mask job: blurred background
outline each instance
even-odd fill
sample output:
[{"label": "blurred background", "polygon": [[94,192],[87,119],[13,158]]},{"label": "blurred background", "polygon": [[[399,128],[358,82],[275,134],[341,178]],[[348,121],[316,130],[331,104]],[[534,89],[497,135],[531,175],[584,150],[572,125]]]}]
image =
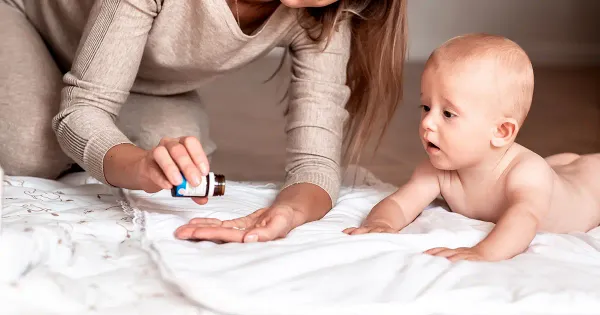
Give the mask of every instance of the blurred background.
[{"label": "blurred background", "polygon": [[[486,0],[408,0],[409,42],[408,60],[405,69],[405,99],[397,111],[376,154],[361,163],[382,180],[397,185],[404,183],[409,177],[413,168],[426,155],[418,139],[420,75],[425,61],[433,49],[451,37],[470,32],[487,32],[505,36],[515,41],[527,51],[534,65],[536,83],[533,105],[517,141],[543,156],[563,152],[587,153],[600,152],[600,0],[539,0],[531,1],[509,0],[498,1]],[[211,118],[211,136],[218,147],[212,159],[212,170],[226,174],[230,180],[279,181],[284,177],[285,141],[283,111],[286,105],[280,101],[285,93],[289,79],[289,63],[273,79],[265,83],[277,70],[282,58],[282,50],[276,49],[270,54],[236,73],[218,80],[199,91]],[[281,133],[273,132],[273,126],[278,126]]]}]

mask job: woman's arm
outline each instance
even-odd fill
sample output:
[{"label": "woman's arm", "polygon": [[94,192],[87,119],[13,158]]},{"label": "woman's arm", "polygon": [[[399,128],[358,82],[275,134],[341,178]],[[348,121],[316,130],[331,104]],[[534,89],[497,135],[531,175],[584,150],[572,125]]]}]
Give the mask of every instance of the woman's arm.
[{"label": "woman's arm", "polygon": [[305,223],[315,221],[321,219],[331,208],[331,201],[329,195],[321,187],[308,183],[298,183],[284,188],[278,195],[272,206],[272,207],[287,206],[295,210],[293,227],[296,227]]},{"label": "woman's arm", "polygon": [[[61,146],[68,155],[92,174],[97,179],[107,184],[106,173],[128,171],[125,168],[104,170],[104,158],[108,151],[119,144],[127,144],[132,147],[130,140],[116,127],[114,120],[127,97],[136,77],[148,35],[159,8],[155,1],[143,0],[108,0],[96,2],[90,13],[72,68],[64,77],[65,87],[62,92],[61,112],[53,119],[53,126]],[[130,154],[129,150],[116,150],[113,155],[113,160],[119,161]],[[118,186],[129,187],[135,186],[133,182],[129,183],[120,181]],[[122,176],[133,181],[133,176]]]},{"label": "woman's arm", "polygon": [[[300,29],[289,45],[292,58],[292,78],[290,88],[290,99],[286,125],[287,141],[287,156],[285,189],[299,183],[309,183],[321,188],[329,197],[328,210],[336,203],[340,186],[341,176],[340,166],[344,125],[349,116],[345,106],[350,94],[350,89],[346,84],[346,70],[349,57],[350,41],[350,25],[342,24],[326,46],[324,42],[317,43],[310,39],[304,29]],[[305,203],[301,204],[309,212],[314,211],[308,218],[318,219],[324,214],[322,208],[314,208]],[[278,200],[286,200],[292,197],[287,193],[280,196]],[[299,190],[310,186],[302,185],[297,191],[301,194],[308,194]]]},{"label": "woman's arm", "polygon": [[181,239],[194,239],[233,242],[245,242],[268,241],[284,237],[297,226],[322,218],[336,203],[341,182],[340,166],[343,131],[343,127],[348,115],[345,106],[351,92],[346,83],[346,68],[349,57],[350,37],[349,28],[345,25],[340,25],[340,32],[336,33],[325,50],[323,44],[314,43],[299,26],[290,44],[290,49],[293,60],[292,79],[290,90],[290,101],[286,124],[287,142],[286,180],[280,192],[273,203],[269,208],[260,209],[248,216],[232,220],[221,221],[213,219],[197,218],[178,228],[174,235]]}]

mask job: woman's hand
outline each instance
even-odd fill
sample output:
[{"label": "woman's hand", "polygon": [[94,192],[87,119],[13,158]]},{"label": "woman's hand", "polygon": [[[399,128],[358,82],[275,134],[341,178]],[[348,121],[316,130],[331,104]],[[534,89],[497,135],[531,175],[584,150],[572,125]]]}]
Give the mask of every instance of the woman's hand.
[{"label": "woman's hand", "polygon": [[[147,151],[132,145],[123,144],[113,147],[107,154],[105,158],[105,175],[108,182],[114,186],[131,189],[139,189],[151,193],[166,189],[170,189],[183,181],[181,174],[194,186],[199,186],[202,177],[209,173],[209,166],[207,158],[198,139],[194,137],[181,137],[179,138],[163,138],[156,147],[151,150]],[[207,203],[207,198],[192,198],[196,203],[203,204]]]},{"label": "woman's hand", "polygon": [[328,194],[321,188],[313,184],[305,183],[299,183],[287,187],[280,192],[272,205],[268,208],[261,209],[245,217],[223,221],[211,218],[193,218],[189,223],[178,228],[175,233],[176,238],[188,240],[205,240],[221,242],[260,242],[269,241],[285,237],[293,229],[305,223],[321,219],[331,208],[331,200]]},{"label": "woman's hand", "polygon": [[175,233],[176,238],[186,240],[190,239],[197,240],[202,240],[244,243],[269,241],[285,237],[292,229],[304,222],[302,214],[289,206],[283,205],[276,205],[269,208],[263,208],[245,217],[232,220],[223,221],[212,218],[198,218],[192,219],[189,223],[178,228]]}]

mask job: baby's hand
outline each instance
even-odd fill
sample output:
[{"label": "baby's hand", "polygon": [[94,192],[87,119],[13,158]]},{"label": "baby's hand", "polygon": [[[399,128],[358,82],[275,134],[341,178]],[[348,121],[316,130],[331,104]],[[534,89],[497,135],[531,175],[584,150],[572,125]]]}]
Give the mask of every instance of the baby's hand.
[{"label": "baby's hand", "polygon": [[344,233],[351,235],[356,235],[370,233],[395,233],[399,231],[391,227],[391,225],[385,222],[381,221],[376,221],[374,222],[366,222],[358,228],[353,227],[343,230]]},{"label": "baby's hand", "polygon": [[481,249],[476,246],[470,248],[466,247],[451,249],[443,247],[433,248],[426,251],[423,253],[427,254],[440,257],[444,257],[453,262],[460,260],[479,261],[491,261],[491,259],[487,258],[481,250]]}]

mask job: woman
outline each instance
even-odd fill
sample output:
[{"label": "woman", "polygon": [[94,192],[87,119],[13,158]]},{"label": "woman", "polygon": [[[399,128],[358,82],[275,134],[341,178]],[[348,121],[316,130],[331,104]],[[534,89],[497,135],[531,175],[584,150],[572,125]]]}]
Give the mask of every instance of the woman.
[{"label": "woman", "polygon": [[[193,183],[209,171],[207,155],[214,148],[207,135],[206,118],[194,92],[199,86],[220,75],[243,66],[268,52],[276,46],[288,46],[293,64],[293,76],[289,92],[290,99],[287,116],[288,156],[285,185],[272,205],[241,219],[223,222],[212,219],[195,219],[175,232],[180,239],[203,239],[240,242],[266,241],[285,236],[291,229],[324,216],[336,202],[340,181],[341,154],[345,132],[347,159],[356,161],[360,150],[374,132],[386,125],[401,97],[402,66],[405,49],[405,0],[162,0],[0,0],[0,60],[4,69],[0,77],[3,89],[1,94],[0,162],[9,174],[55,177],[73,160],[102,182],[112,186],[156,192],[181,182],[180,171]],[[49,137],[52,127],[58,140]],[[196,199],[197,204],[205,204],[207,199]]]}]

